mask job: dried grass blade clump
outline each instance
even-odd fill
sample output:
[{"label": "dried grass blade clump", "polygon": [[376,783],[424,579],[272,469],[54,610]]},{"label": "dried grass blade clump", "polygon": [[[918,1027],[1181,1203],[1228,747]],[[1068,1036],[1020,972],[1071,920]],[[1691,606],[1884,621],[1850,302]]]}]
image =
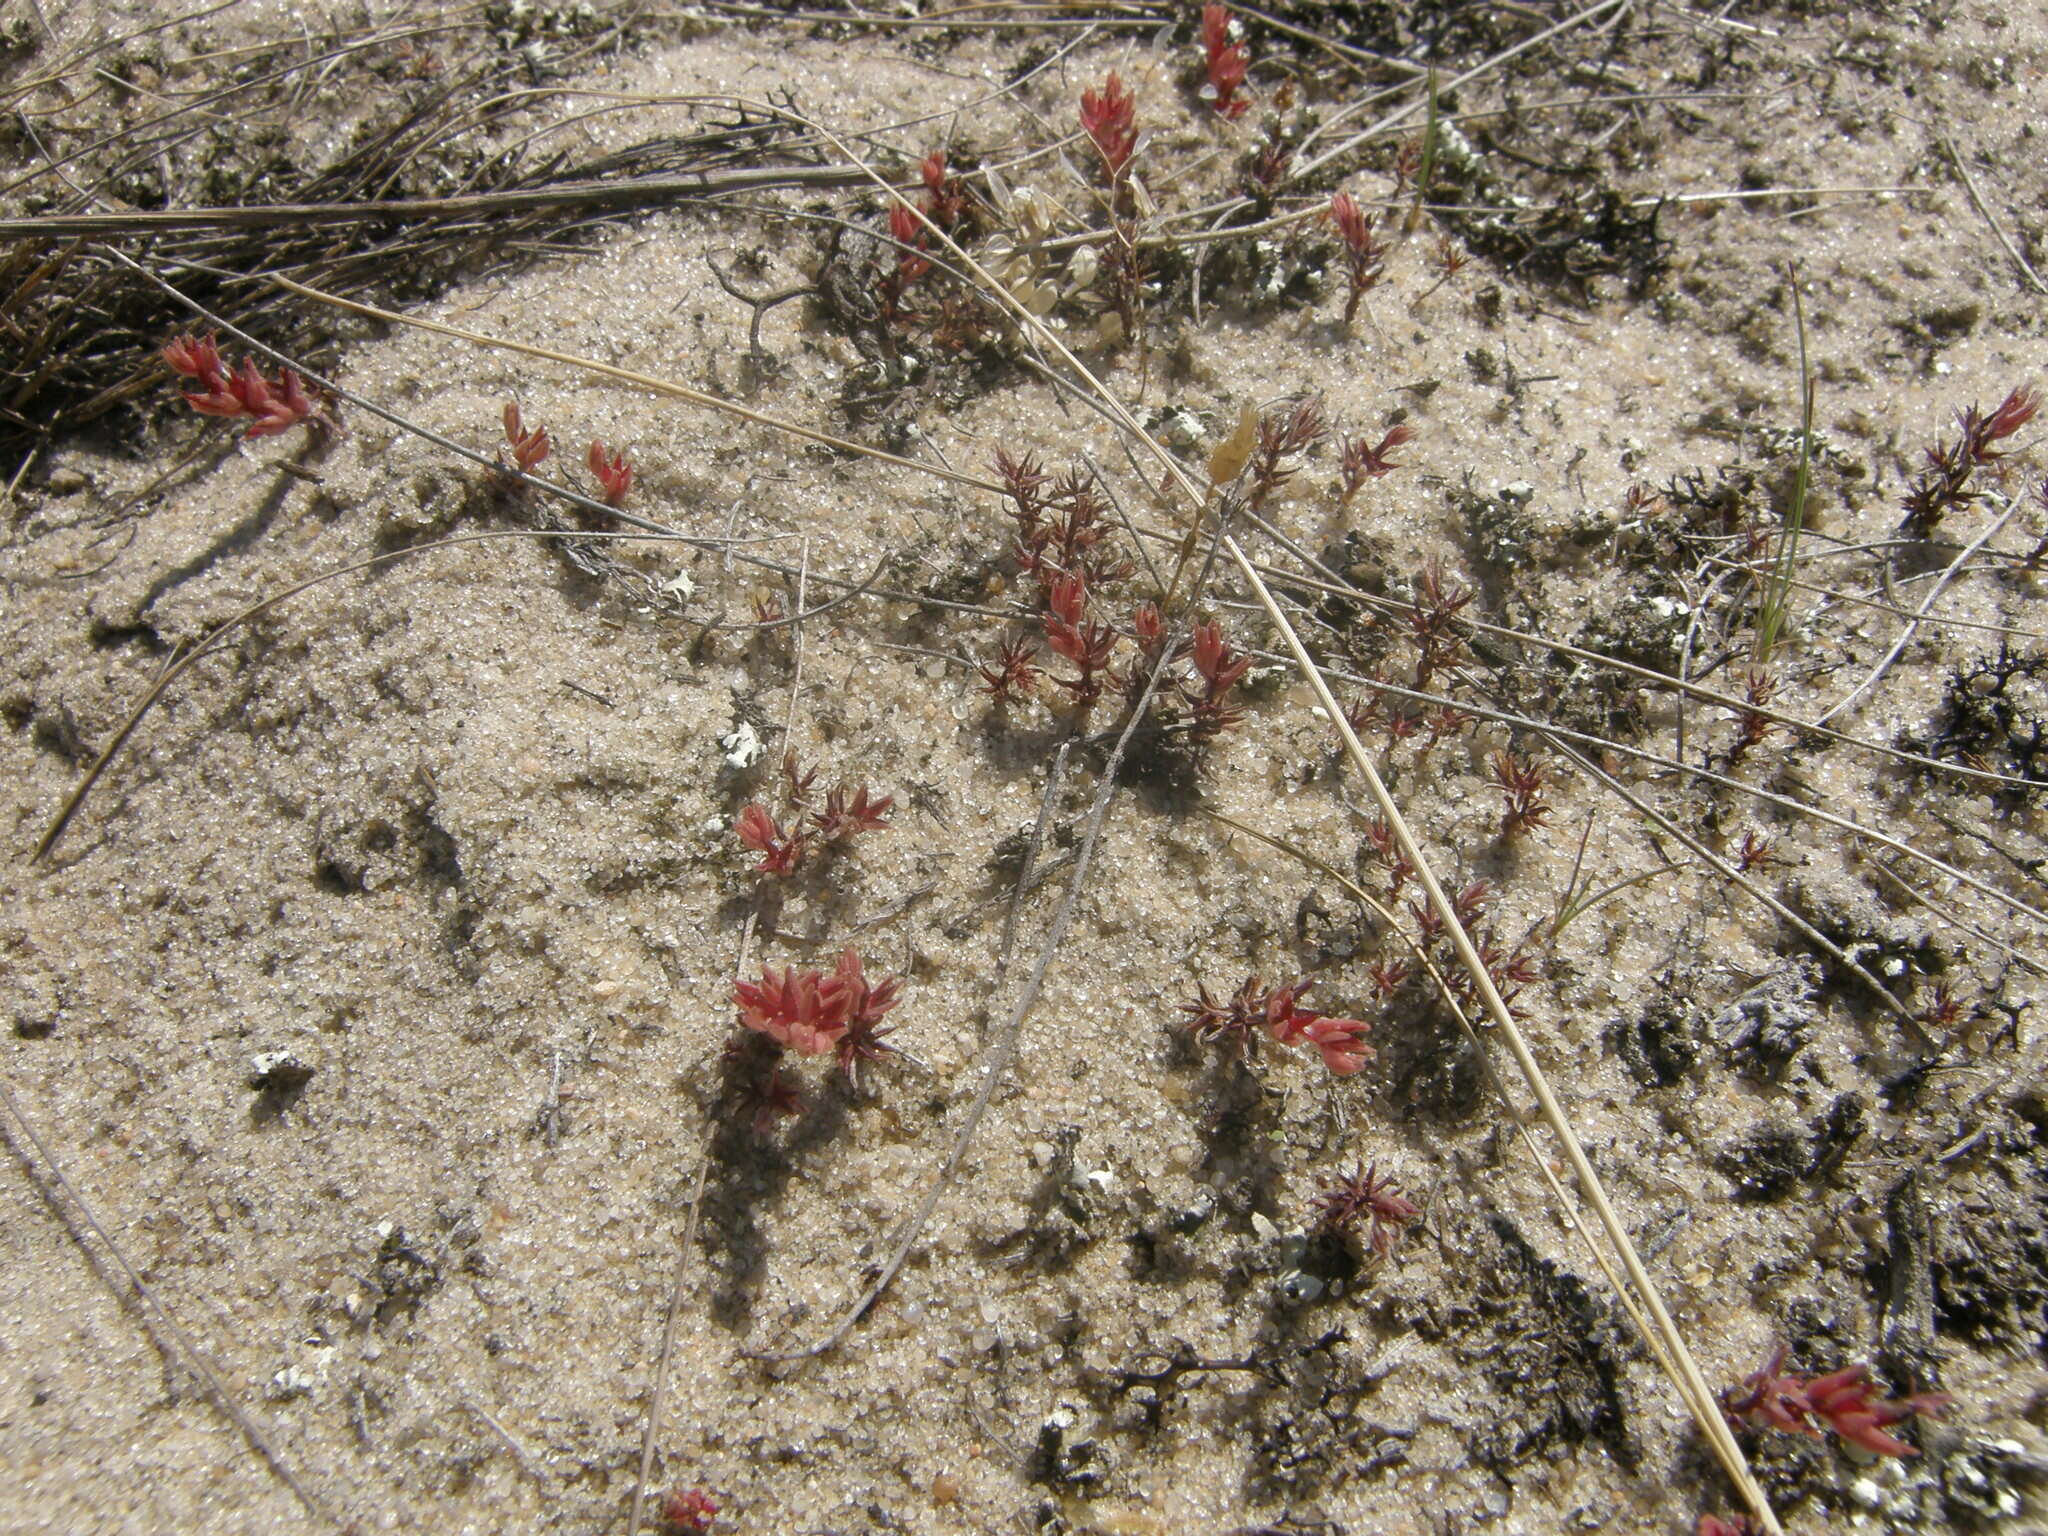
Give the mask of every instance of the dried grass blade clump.
[{"label": "dried grass blade clump", "polygon": [[[156,348],[183,315],[90,241],[133,241],[160,271],[178,264],[193,275],[191,294],[229,321],[314,364],[330,359],[334,316],[304,312],[259,277],[282,272],[334,292],[397,302],[430,298],[454,279],[576,235],[635,208],[845,175],[798,159],[794,131],[776,121],[726,114],[691,131],[572,162],[530,137],[501,152],[498,139],[551,93],[527,88],[520,53],[501,48],[480,15],[468,11],[438,27],[361,28],[318,50],[296,37],[267,46],[243,64],[249,78],[144,117],[54,162],[39,160],[0,191],[0,444],[0,457],[16,456],[27,442],[99,422],[157,386]],[[336,159],[309,164],[258,146],[293,142],[307,82],[319,76],[330,90],[346,84],[370,105]],[[432,79],[392,81],[392,49],[427,36],[448,62]],[[621,29],[612,26],[580,41],[578,57],[615,44]],[[64,75],[62,70],[16,88],[16,105]],[[136,210],[135,178],[151,178],[156,192]]]}]

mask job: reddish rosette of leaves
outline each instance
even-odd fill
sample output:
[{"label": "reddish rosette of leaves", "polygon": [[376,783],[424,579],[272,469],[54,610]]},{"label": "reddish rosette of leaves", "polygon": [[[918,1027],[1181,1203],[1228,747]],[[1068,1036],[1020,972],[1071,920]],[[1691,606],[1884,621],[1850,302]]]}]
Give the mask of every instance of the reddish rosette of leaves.
[{"label": "reddish rosette of leaves", "polygon": [[757,873],[784,876],[791,874],[801,862],[808,844],[807,836],[800,830],[785,831],[765,808],[754,801],[743,808],[735,822],[735,832],[743,846],[764,855],[756,868]]},{"label": "reddish rosette of leaves", "polygon": [[1183,1005],[1187,1026],[1202,1041],[1228,1040],[1241,1056],[1249,1054],[1258,1031],[1262,1030],[1277,1043],[1287,1047],[1306,1042],[1316,1049],[1327,1069],[1337,1076],[1352,1076],[1377,1054],[1362,1038],[1371,1028],[1365,1021],[1331,1017],[1300,1005],[1299,999],[1312,983],[1305,978],[1267,992],[1260,977],[1254,973],[1228,1002],[1219,1002],[1202,986],[1198,987],[1197,1002]]},{"label": "reddish rosette of leaves", "polygon": [[1355,1172],[1317,1195],[1314,1203],[1320,1224],[1333,1231],[1347,1231],[1363,1220],[1369,1220],[1368,1246],[1382,1260],[1391,1255],[1406,1223],[1422,1215],[1421,1208],[1402,1197],[1398,1184],[1379,1178],[1375,1167],[1369,1167],[1363,1174]]},{"label": "reddish rosette of leaves", "polygon": [[1348,294],[1343,320],[1347,326],[1352,322],[1365,294],[1383,278],[1386,249],[1375,237],[1376,214],[1363,209],[1349,193],[1339,192],[1332,197],[1328,215],[1345,249],[1347,264]]},{"label": "reddish rosette of leaves", "polygon": [[1348,505],[1368,480],[1383,477],[1401,465],[1390,457],[1392,450],[1414,439],[1414,431],[1405,425],[1397,424],[1389,429],[1376,444],[1346,436],[1340,442],[1339,490],[1341,502]]},{"label": "reddish rosette of leaves", "polygon": [[1354,252],[1370,245],[1376,215],[1363,210],[1348,192],[1339,192],[1333,195],[1328,215],[1345,245]]},{"label": "reddish rosette of leaves", "polygon": [[1494,899],[1495,891],[1492,882],[1483,878],[1471,881],[1452,896],[1452,906],[1461,924],[1469,928],[1483,915]]},{"label": "reddish rosette of leaves", "polygon": [[1774,839],[1753,829],[1745,829],[1738,849],[1736,862],[1738,872],[1746,874],[1763,867],[1779,862],[1774,853]]},{"label": "reddish rosette of leaves", "polygon": [[816,1055],[835,1050],[847,1026],[843,990],[835,980],[811,969],[789,966],[779,973],[772,967],[765,967],[760,982],[736,982],[733,997],[739,1008],[741,1024],[802,1055]]},{"label": "reddish rosette of leaves", "polygon": [[514,465],[519,472],[529,475],[551,453],[551,440],[545,427],[525,428],[521,410],[517,401],[506,403],[503,413],[503,427]]},{"label": "reddish rosette of leaves", "polygon": [[1295,475],[1297,466],[1290,466],[1287,461],[1305,452],[1326,435],[1328,428],[1323,397],[1316,393],[1299,400],[1292,408],[1271,412],[1260,419],[1255,451],[1251,463],[1252,505],[1258,508]]},{"label": "reddish rosette of leaves", "polygon": [[1209,3],[1203,10],[1201,31],[1212,107],[1219,116],[1233,120],[1243,115],[1250,105],[1248,100],[1236,94],[1246,79],[1249,63],[1247,49],[1230,39],[1231,19],[1227,6]]},{"label": "reddish rosette of leaves", "polygon": [[1038,653],[1036,647],[1027,637],[1017,637],[1004,643],[994,665],[977,665],[977,669],[984,681],[984,689],[998,706],[1029,695],[1040,675],[1033,663]]},{"label": "reddish rosette of leaves", "polygon": [[1462,730],[1473,722],[1475,717],[1453,705],[1446,704],[1438,707],[1424,720],[1423,727],[1425,737],[1424,752],[1446,737]]},{"label": "reddish rosette of leaves", "polygon": [[1265,995],[1261,988],[1261,978],[1255,974],[1248,978],[1235,996],[1226,1002],[1220,1002],[1210,994],[1205,984],[1198,984],[1196,1001],[1181,1006],[1188,1016],[1184,1025],[1202,1042],[1227,1041],[1240,1057],[1249,1056],[1254,1042],[1253,1030],[1263,1021]]},{"label": "reddish rosette of leaves", "polygon": [[222,368],[216,339],[210,332],[207,336],[180,335],[162,349],[163,360],[176,374],[207,384],[221,377]]},{"label": "reddish rosette of leaves", "polygon": [[934,151],[920,163],[920,176],[925,190],[924,201],[925,212],[932,222],[941,228],[950,231],[960,224],[966,213],[967,201],[965,186],[960,178],[950,175],[943,151]]},{"label": "reddish rosette of leaves", "polygon": [[1461,612],[1476,598],[1475,590],[1444,570],[1440,562],[1431,559],[1414,582],[1413,601],[1407,615],[1411,637],[1417,644],[1416,687],[1424,688],[1437,669],[1456,654],[1461,641],[1455,625]]},{"label": "reddish rosette of leaves", "polygon": [[1114,187],[1123,181],[1136,146],[1135,104],[1117,72],[1111,70],[1100,92],[1083,89],[1079,115],[1081,126],[1101,157],[1107,183]]},{"label": "reddish rosette of leaves", "polygon": [[1761,1427],[1818,1437],[1825,1431],[1880,1457],[1917,1456],[1917,1449],[1885,1432],[1913,1415],[1937,1414],[1953,1401],[1944,1393],[1921,1393],[1897,1400],[1886,1398],[1869,1378],[1867,1367],[1859,1363],[1819,1377],[1805,1378],[1782,1370],[1788,1351],[1783,1345],[1775,1349],[1763,1367],[1720,1397],[1720,1405],[1732,1428]]},{"label": "reddish rosette of leaves", "polygon": [[1808,1410],[1837,1436],[1878,1456],[1908,1457],[1917,1454],[1916,1448],[1884,1432],[1886,1428],[1918,1414],[1940,1412],[1952,1401],[1945,1393],[1916,1394],[1901,1400],[1886,1399],[1869,1379],[1866,1367],[1856,1364],[1807,1383]]},{"label": "reddish rosette of leaves", "polygon": [[1220,694],[1230,689],[1243,677],[1250,667],[1250,657],[1229,648],[1220,626],[1214,622],[1193,626],[1191,654],[1193,665],[1210,689]]},{"label": "reddish rosette of leaves", "polygon": [[885,830],[888,826],[887,816],[893,805],[893,796],[871,797],[867,786],[860,785],[850,793],[844,786],[836,786],[827,792],[824,810],[812,813],[811,818],[824,841],[831,842],[851,838],[863,832]]},{"label": "reddish rosette of leaves", "polygon": [[897,261],[895,267],[884,272],[879,281],[880,299],[883,316],[890,320],[916,318],[905,307],[904,298],[907,291],[932,269],[932,261],[923,253],[927,237],[927,230],[915,211],[904,203],[893,203],[888,213],[889,236],[897,245]]},{"label": "reddish rosette of leaves", "polygon": [[1108,508],[1090,471],[1076,469],[1055,478],[1042,470],[1034,458],[1013,459],[999,448],[994,462],[1011,504],[1016,527],[1015,556],[1022,571],[1035,575],[1044,591],[1057,576],[1083,576],[1092,587],[1114,584],[1130,574],[1131,566],[1102,547],[1107,531],[1105,518]]},{"label": "reddish rosette of leaves", "polygon": [[899,1001],[900,977],[869,983],[860,955],[851,948],[844,951],[832,973],[792,966],[779,971],[765,966],[759,982],[739,981],[733,987],[740,1023],[783,1047],[805,1055],[834,1054],[849,1084],[857,1087],[860,1062],[878,1060],[892,1051],[883,1038],[893,1029],[882,1022]]},{"label": "reddish rosette of leaves", "polygon": [[1455,278],[1469,262],[1469,256],[1458,248],[1449,235],[1439,235],[1436,248],[1436,264],[1444,275],[1442,281],[1449,281]]},{"label": "reddish rosette of leaves", "polygon": [[897,1003],[902,979],[893,977],[871,985],[866,981],[860,956],[850,948],[843,952],[832,979],[839,991],[846,1022],[835,1048],[838,1065],[849,1086],[857,1089],[860,1062],[880,1060],[894,1050],[882,1039],[894,1029],[881,1021]]},{"label": "reddish rosette of leaves", "polygon": [[702,1488],[692,1488],[671,1491],[662,1501],[659,1512],[661,1520],[670,1536],[703,1536],[712,1528],[719,1506]]},{"label": "reddish rosette of leaves", "polygon": [[[1121,683],[1126,707],[1135,709],[1143,698],[1169,644],[1169,630],[1163,613],[1155,603],[1146,601],[1133,610],[1131,621],[1132,634],[1137,646],[1137,655],[1122,674]],[[1193,648],[1190,640],[1183,638],[1172,643],[1173,654],[1169,661],[1178,661],[1188,656]],[[1163,684],[1187,691],[1185,685],[1169,678],[1162,680]],[[1241,711],[1231,709],[1233,720]]]},{"label": "reddish rosette of leaves", "polygon": [[1500,749],[1489,760],[1490,779],[1503,796],[1502,836],[1510,838],[1521,830],[1539,828],[1547,824],[1553,810],[1542,798],[1546,780],[1541,768],[1532,760],[1509,749]]},{"label": "reddish rosette of leaves", "polygon": [[1932,1034],[1951,1030],[1961,1023],[1967,1010],[1963,1001],[1945,981],[1933,986],[1927,1003],[1915,1015]]},{"label": "reddish rosette of leaves", "polygon": [[[1471,934],[1474,947],[1489,978],[1511,1017],[1519,1019],[1528,1015],[1514,1004],[1522,990],[1542,979],[1542,968],[1536,958],[1520,950],[1508,953],[1490,928]],[[1461,1003],[1470,1004],[1477,1002],[1477,988],[1470,973],[1459,967],[1446,977],[1446,986]],[[1432,926],[1437,936],[1442,934],[1442,924],[1431,909]]]},{"label": "reddish rosette of leaves", "polygon": [[1189,691],[1190,734],[1199,747],[1242,720],[1244,708],[1228,701],[1228,695],[1249,669],[1251,657],[1231,650],[1218,623],[1194,625],[1190,650],[1191,660],[1202,684],[1199,690]]},{"label": "reddish rosette of leaves", "polygon": [[2005,451],[1995,446],[2024,428],[2040,410],[2040,396],[2030,385],[2013,389],[2001,404],[1987,415],[1973,405],[1957,414],[1958,437],[1950,442],[1938,442],[1926,451],[1927,466],[1902,504],[1907,512],[1905,527],[1914,537],[1926,538],[1948,512],[1967,506],[1981,494],[1968,484],[1976,470],[2005,458]]},{"label": "reddish rosette of leaves", "polygon": [[[1369,824],[1366,831],[1366,838],[1375,855],[1388,868],[1390,881],[1389,897],[1398,896],[1406,881],[1415,874],[1415,869],[1400,846],[1389,823],[1381,816]],[[1353,729],[1364,734],[1364,725],[1352,718]]]},{"label": "reddish rosette of leaves", "polygon": [[784,797],[792,807],[801,807],[809,804],[809,796],[818,772],[816,765],[804,766],[793,747],[785,751],[781,764]]},{"label": "reddish rosette of leaves", "polygon": [[1292,164],[1294,150],[1276,139],[1263,144],[1254,155],[1247,169],[1249,183],[1248,192],[1268,207],[1272,198],[1278,191]]},{"label": "reddish rosette of leaves", "polygon": [[1756,1528],[1748,1515],[1740,1515],[1727,1519],[1704,1513],[1699,1518],[1695,1536],[1757,1536]]},{"label": "reddish rosette of leaves", "polygon": [[602,441],[592,440],[586,458],[587,467],[602,487],[607,504],[615,508],[622,505],[632,485],[634,474],[633,468],[622,453],[608,450]]},{"label": "reddish rosette of leaves", "polygon": [[1418,135],[1405,140],[1396,151],[1393,164],[1395,185],[1391,196],[1397,202],[1418,177],[1423,159],[1423,141]]},{"label": "reddish rosette of leaves", "polygon": [[1292,1043],[1292,1039],[1305,1039],[1318,1051],[1325,1067],[1335,1076],[1343,1077],[1357,1074],[1378,1053],[1362,1039],[1371,1026],[1363,1021],[1327,1017],[1309,1012],[1297,1012],[1289,1015],[1288,1024],[1293,1036],[1280,1043]]},{"label": "reddish rosette of leaves", "polygon": [[1027,453],[1021,459],[1013,457],[999,445],[994,454],[994,466],[1015,509],[1021,524],[1034,522],[1038,516],[1043,491],[1050,483],[1051,477],[1042,468],[1035,457]]},{"label": "reddish rosette of leaves", "polygon": [[1076,705],[1084,709],[1099,697],[1101,690],[1100,676],[1107,666],[1117,640],[1115,629],[1087,618],[1087,586],[1084,576],[1077,574],[1054,577],[1047,590],[1048,611],[1043,621],[1049,649],[1075,666],[1080,675],[1074,679],[1059,678],[1054,681],[1073,694]]},{"label": "reddish rosette of leaves", "polygon": [[1141,650],[1155,659],[1166,634],[1166,626],[1163,612],[1154,602],[1146,601],[1133,612],[1132,621],[1133,635]]},{"label": "reddish rosette of leaves", "polygon": [[922,252],[927,236],[926,229],[914,210],[898,202],[891,206],[889,218],[891,236],[899,244],[898,267],[898,288],[906,288],[930,270],[932,263]]},{"label": "reddish rosette of leaves", "polygon": [[175,373],[199,386],[197,391],[186,391],[183,397],[188,406],[201,414],[225,418],[247,418],[244,438],[253,439],[280,434],[304,423],[316,428],[326,424],[319,405],[305,392],[302,380],[291,368],[283,368],[274,382],[264,377],[253,358],[244,358],[237,369],[225,368],[213,335],[202,337],[182,335],[161,349],[163,361]]}]

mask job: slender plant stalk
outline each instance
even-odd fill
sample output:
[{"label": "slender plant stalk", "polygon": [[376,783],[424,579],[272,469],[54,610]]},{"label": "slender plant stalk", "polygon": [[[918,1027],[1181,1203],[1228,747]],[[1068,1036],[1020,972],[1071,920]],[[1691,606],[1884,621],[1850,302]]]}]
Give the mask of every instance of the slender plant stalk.
[{"label": "slender plant stalk", "polygon": [[1799,456],[1792,495],[1785,512],[1772,572],[1764,587],[1756,625],[1754,659],[1760,665],[1768,664],[1782,631],[1790,599],[1810,485],[1815,385],[1808,361],[1807,337],[1796,264],[1788,264],[1787,273],[1793,303],[1799,362],[1801,405],[1801,424]]},{"label": "slender plant stalk", "polygon": [[1435,167],[1440,137],[1438,76],[1432,65],[1426,78],[1427,111],[1419,165],[1417,170],[1414,200],[1405,220],[1404,232],[1412,234],[1419,226]]},{"label": "slender plant stalk", "polygon": [[690,1255],[693,1249],[710,1159],[708,1152],[700,1155],[685,1231],[679,1249],[654,1380],[626,1536],[637,1536],[643,1526],[646,1496],[651,1476],[656,1444],[665,1413],[673,1350],[682,1306],[685,1297]]},{"label": "slender plant stalk", "polygon": [[211,229],[303,228],[334,224],[411,220],[424,224],[570,207],[622,209],[669,204],[680,198],[696,198],[791,187],[834,187],[860,183],[860,172],[843,167],[813,166],[712,170],[686,176],[654,177],[624,181],[594,181],[542,188],[422,198],[335,203],[273,204],[53,215],[0,220],[0,240],[81,237],[104,239],[158,235],[168,232]]}]

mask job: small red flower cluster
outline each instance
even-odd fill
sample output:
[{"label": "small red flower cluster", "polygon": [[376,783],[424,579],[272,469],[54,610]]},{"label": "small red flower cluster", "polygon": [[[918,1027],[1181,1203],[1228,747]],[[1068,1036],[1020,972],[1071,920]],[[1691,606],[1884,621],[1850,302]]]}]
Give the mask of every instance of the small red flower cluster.
[{"label": "small red flower cluster", "polygon": [[1935,1414],[1953,1401],[1944,1393],[1923,1393],[1896,1400],[1884,1398],[1863,1365],[1853,1365],[1820,1377],[1804,1378],[1782,1371],[1788,1351],[1781,1344],[1759,1370],[1746,1378],[1741,1387],[1722,1393],[1719,1404],[1732,1427],[1758,1426],[1819,1437],[1825,1429],[1877,1456],[1908,1457],[1919,1454],[1915,1448],[1885,1432],[1886,1428],[1917,1414]]},{"label": "small red flower cluster", "polygon": [[859,953],[848,947],[830,974],[809,968],[788,967],[780,972],[765,966],[760,982],[736,982],[733,997],[740,1011],[739,1023],[783,1047],[805,1055],[834,1054],[850,1085],[857,1086],[860,1061],[879,1059],[892,1050],[882,1039],[893,1029],[881,1022],[898,1001],[900,978],[868,983]]},{"label": "small red flower cluster", "polygon": [[292,370],[284,367],[274,383],[264,378],[253,358],[244,358],[238,370],[225,369],[214,336],[180,336],[164,347],[160,356],[173,371],[199,385],[199,392],[186,391],[185,403],[202,414],[230,418],[249,418],[244,437],[251,439],[280,434],[300,424],[323,422],[319,405],[306,394],[300,377]]},{"label": "small red flower cluster", "polygon": [[1114,187],[1123,181],[1136,147],[1135,104],[1117,72],[1111,71],[1101,92],[1084,89],[1079,113],[1081,125],[1100,155],[1108,184]]},{"label": "small red flower cluster", "polygon": [[1280,1045],[1292,1046],[1306,1041],[1317,1050],[1329,1071],[1338,1076],[1351,1076],[1377,1054],[1362,1038],[1371,1028],[1365,1021],[1333,1017],[1299,1006],[1299,999],[1312,983],[1307,977],[1269,992],[1263,989],[1261,976],[1251,975],[1229,1002],[1218,1002],[1203,985],[1198,988],[1198,1001],[1183,1005],[1187,1026],[1200,1040],[1230,1039],[1242,1055],[1249,1053],[1261,1028]]},{"label": "small red flower cluster", "polygon": [[1202,37],[1212,105],[1218,115],[1234,120],[1248,110],[1250,102],[1237,94],[1247,75],[1248,55],[1245,47],[1230,40],[1231,19],[1228,7],[1219,3],[1204,6],[1202,18]]}]

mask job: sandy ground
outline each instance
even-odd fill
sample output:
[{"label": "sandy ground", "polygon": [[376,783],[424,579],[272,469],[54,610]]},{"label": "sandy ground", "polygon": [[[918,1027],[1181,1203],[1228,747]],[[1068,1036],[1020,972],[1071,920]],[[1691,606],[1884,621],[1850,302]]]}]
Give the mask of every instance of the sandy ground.
[{"label": "sandy ground", "polygon": [[[1735,1500],[1441,1012],[1416,986],[1375,1004],[1369,964],[1400,953],[1332,878],[1213,819],[1227,815],[1378,888],[1363,795],[1302,683],[1276,669],[1194,776],[1155,774],[1116,796],[1067,935],[988,1116],[892,1290],[834,1353],[775,1365],[841,1318],[944,1158],[1073,866],[1022,900],[1014,956],[998,960],[1015,876],[999,850],[1037,820],[1070,713],[1057,696],[995,712],[961,658],[993,655],[1002,620],[918,603],[1030,603],[1000,499],[548,364],[414,330],[365,328],[335,375],[346,390],[491,455],[508,397],[553,431],[568,481],[593,437],[631,454],[634,510],[696,537],[885,589],[786,630],[705,629],[822,592],[700,548],[640,545],[597,578],[529,539],[475,541],[316,586],[270,613],[174,687],[47,862],[0,873],[9,1148],[0,1188],[0,1525],[21,1530],[621,1530],[679,1248],[704,1177],[655,1484],[707,1488],[732,1531],[1682,1531]],[[1356,325],[1336,325],[1341,283],[1267,303],[1223,262],[1201,313],[1159,312],[1148,351],[1101,348],[1085,292],[1055,313],[1107,386],[1183,438],[1196,473],[1241,409],[1315,391],[1353,433],[1412,427],[1401,468],[1340,507],[1327,443],[1267,511],[1292,540],[1353,555],[1401,596],[1433,557],[1480,592],[1468,616],[1674,669],[1739,693],[1755,585],[1702,557],[1712,513],[1626,493],[1731,481],[1775,519],[1796,453],[1798,358],[1783,263],[1796,260],[1824,443],[1798,591],[1774,707],[1811,721],[1867,676],[1960,549],[2011,512],[1839,731],[1881,747],[1940,734],[1951,674],[1999,648],[2038,655],[2039,422],[1933,551],[1890,552],[1905,481],[1956,410],[2043,378],[2043,306],[1990,227],[2045,264],[2041,20],[1972,3],[1942,15],[1745,10],[1718,24],[1651,7],[1612,64],[1640,92],[1706,94],[1630,114],[1602,173],[1627,194],[1908,188],[1669,205],[1667,269],[1570,294],[1479,256],[1441,288],[1428,230],[1396,243]],[[1468,652],[1472,701],[1615,737],[1595,761],[1727,858],[1749,831],[1775,839],[1757,879],[1924,1012],[1943,982],[1961,1003],[1936,1064],[1814,944],[1531,736],[1491,723],[1386,756],[1398,796],[1447,879],[1495,881],[1494,931],[1541,958],[1524,1025],[1710,1382],[1734,1384],[1783,1340],[1806,1372],[1871,1360],[1892,1388],[1952,1394],[1919,1459],[1872,1463],[1794,1436],[1745,1437],[1791,1530],[2043,1530],[2032,1479],[2048,1466],[2048,1115],[2039,1088],[2040,800],[1781,729],[1736,763],[1732,710],[1621,684],[1497,637]],[[21,856],[173,652],[264,594],[406,542],[520,527],[534,505],[420,437],[344,405],[345,435],[316,455],[295,434],[226,448],[159,483],[198,425],[162,410],[153,452],[73,439],[42,452],[6,510],[1,827]],[[940,367],[851,423],[880,370],[837,316],[802,301],[766,313],[764,377],[707,256],[764,292],[816,274],[825,235],[779,216],[849,202],[789,193],[748,211],[665,210],[446,293],[416,313],[742,398],[755,409],[986,475],[996,446],[1094,465],[1139,528],[1184,527],[1108,426],[1020,368]],[[1013,91],[1008,74],[1073,38],[667,23],[532,110],[594,149],[682,130],[688,94],[789,97],[912,158],[945,141],[996,159],[1070,133],[1078,92],[1116,66],[1136,83],[1151,196],[1168,211],[1223,196],[1266,108],[1224,125],[1182,87],[1188,43],[1108,29]],[[894,1059],[845,1092],[822,1060],[795,1065],[805,1110],[756,1137],[724,1067],[736,970],[829,963],[847,943],[904,983]],[[1177,1026],[1198,984],[1229,993],[1248,975],[1315,974],[1321,1007],[1371,1020],[1381,1058],[1353,1079],[1272,1049],[1247,1074]],[[755,877],[731,821],[749,799],[777,808],[782,752],[897,798],[891,825],[781,883]],[[1426,1209],[1388,1260],[1314,1232],[1313,1196],[1372,1163]],[[1551,823],[1504,839],[1488,757],[1513,740],[1549,765]],[[1077,845],[1105,760],[1078,750],[1050,803],[1049,861]],[[1009,169],[1082,227],[1086,145]],[[201,1388],[195,1353],[332,1520],[305,1509]],[[285,13],[257,5],[165,35],[174,57],[259,34]],[[144,1311],[52,1172],[59,1168],[184,1337]],[[1960,869],[1991,894],[1796,809],[1816,805]],[[1220,580],[1202,610],[1270,649],[1241,585]],[[1581,890],[1644,877],[1545,940],[1577,870]],[[1216,1369],[1133,1388],[1180,1344]],[[1660,767],[1682,759],[1784,799],[1768,803]],[[311,1073],[287,1092],[250,1086],[271,1052]],[[1943,156],[1947,135],[1979,184],[1989,222]],[[1384,156],[1343,184],[1384,195]],[[348,116],[339,78],[307,110]],[[1774,1057],[1745,1020],[1792,1035]],[[733,767],[742,726],[766,751]]]}]

